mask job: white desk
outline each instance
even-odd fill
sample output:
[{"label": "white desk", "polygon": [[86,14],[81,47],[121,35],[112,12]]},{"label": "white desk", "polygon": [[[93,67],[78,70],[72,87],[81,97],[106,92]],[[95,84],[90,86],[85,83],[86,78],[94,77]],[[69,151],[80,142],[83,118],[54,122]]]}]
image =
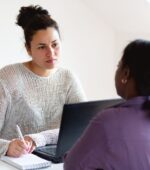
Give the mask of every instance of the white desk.
[{"label": "white desk", "polygon": [[[14,167],[2,161],[0,161],[0,170],[19,170]],[[47,168],[43,168],[40,170],[63,170],[63,163],[59,164],[52,164],[52,166]]]}]

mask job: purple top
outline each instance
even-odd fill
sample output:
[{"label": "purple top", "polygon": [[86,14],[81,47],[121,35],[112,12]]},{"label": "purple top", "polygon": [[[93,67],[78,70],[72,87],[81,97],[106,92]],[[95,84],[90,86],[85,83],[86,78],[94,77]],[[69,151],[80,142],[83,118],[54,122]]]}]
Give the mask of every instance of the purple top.
[{"label": "purple top", "polygon": [[105,110],[97,114],[97,116],[93,119],[81,138],[78,141],[65,158],[64,163],[64,169],[67,170],[101,170],[99,169],[108,170],[150,170],[150,117],[147,116],[147,111],[142,110],[142,106],[146,98],[144,97],[135,97],[122,104],[116,106]]}]

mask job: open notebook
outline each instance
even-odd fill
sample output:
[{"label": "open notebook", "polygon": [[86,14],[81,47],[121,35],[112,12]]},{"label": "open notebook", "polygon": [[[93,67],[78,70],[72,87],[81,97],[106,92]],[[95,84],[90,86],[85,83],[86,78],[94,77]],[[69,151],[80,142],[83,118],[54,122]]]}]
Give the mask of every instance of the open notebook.
[{"label": "open notebook", "polygon": [[51,162],[41,158],[33,154],[27,154],[22,156],[18,158],[17,158],[6,156],[2,156],[1,159],[2,161],[6,162],[11,165],[19,169],[24,170],[37,169],[41,168],[45,168],[51,165]]}]

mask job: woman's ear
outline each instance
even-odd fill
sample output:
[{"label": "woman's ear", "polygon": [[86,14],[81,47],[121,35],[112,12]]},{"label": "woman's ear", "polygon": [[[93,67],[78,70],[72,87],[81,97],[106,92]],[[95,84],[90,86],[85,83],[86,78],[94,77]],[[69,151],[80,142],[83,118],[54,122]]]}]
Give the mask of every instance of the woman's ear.
[{"label": "woman's ear", "polygon": [[124,69],[124,77],[128,80],[130,77],[130,71],[128,67],[127,67],[125,68]]},{"label": "woman's ear", "polygon": [[124,68],[123,69],[123,78],[121,80],[122,84],[126,84],[128,81],[130,77],[130,71],[128,67]]}]

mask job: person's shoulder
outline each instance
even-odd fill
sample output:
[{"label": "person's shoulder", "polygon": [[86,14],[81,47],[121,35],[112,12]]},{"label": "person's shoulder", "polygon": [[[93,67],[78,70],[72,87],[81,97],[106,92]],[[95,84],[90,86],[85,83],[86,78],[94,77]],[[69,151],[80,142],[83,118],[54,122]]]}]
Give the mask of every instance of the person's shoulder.
[{"label": "person's shoulder", "polygon": [[19,67],[20,63],[17,63],[13,64],[7,65],[3,67],[0,69],[0,73],[3,72],[7,73],[8,71],[8,73],[14,70]]},{"label": "person's shoulder", "polygon": [[102,111],[98,112],[94,119],[94,121],[99,121],[100,119],[103,123],[103,121],[108,122],[112,122],[114,120],[116,121],[121,118],[122,120],[122,115],[123,117],[125,111],[124,106],[124,104],[127,102],[123,102],[121,103],[108,108],[103,109]]},{"label": "person's shoulder", "polygon": [[18,63],[13,64],[7,65],[0,69],[0,79],[7,82],[12,82],[16,77],[18,73],[18,71],[17,71],[19,67],[20,64]]},{"label": "person's shoulder", "polygon": [[58,74],[62,77],[66,79],[75,79],[77,77],[75,73],[71,70],[66,68],[60,67],[59,67],[57,71]]}]

